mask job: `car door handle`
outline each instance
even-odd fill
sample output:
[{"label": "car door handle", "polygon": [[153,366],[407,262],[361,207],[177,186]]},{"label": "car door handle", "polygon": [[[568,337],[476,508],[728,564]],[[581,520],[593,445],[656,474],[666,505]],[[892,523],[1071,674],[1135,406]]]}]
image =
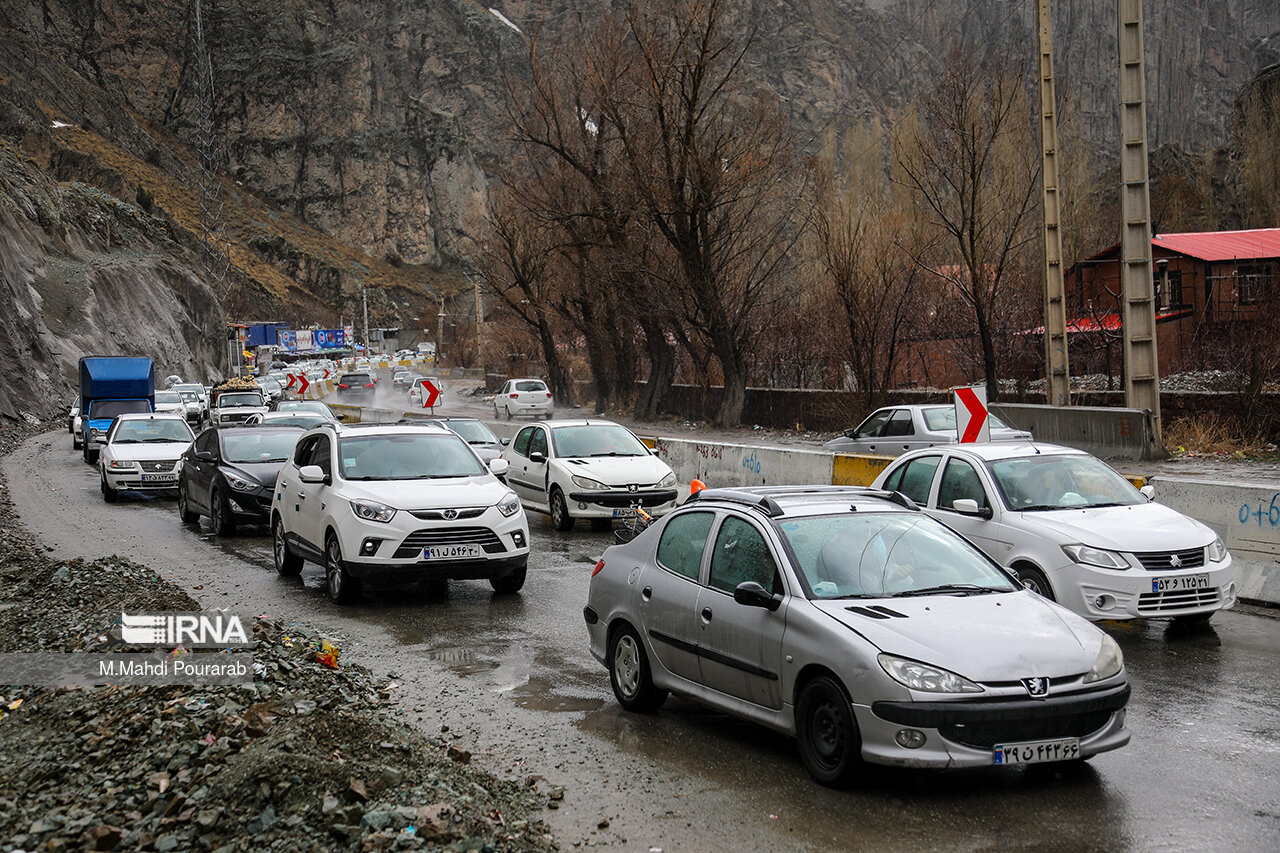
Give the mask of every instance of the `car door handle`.
[{"label": "car door handle", "polygon": [[712,609],[709,607],[704,607],[702,611],[701,610],[701,615],[704,621],[707,622],[711,621],[712,617]]},{"label": "car door handle", "polygon": [[652,595],[652,587],[647,586],[642,589],[642,598],[646,601],[650,600]]}]

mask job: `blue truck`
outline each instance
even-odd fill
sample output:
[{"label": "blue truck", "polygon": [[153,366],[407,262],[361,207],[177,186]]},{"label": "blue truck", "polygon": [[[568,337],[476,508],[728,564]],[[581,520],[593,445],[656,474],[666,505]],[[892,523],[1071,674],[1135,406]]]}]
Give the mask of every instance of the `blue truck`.
[{"label": "blue truck", "polygon": [[102,356],[98,357],[82,357],[79,361],[81,429],[81,441],[85,463],[96,463],[100,448],[113,421],[119,414],[154,411],[154,367],[151,359],[146,357]]}]

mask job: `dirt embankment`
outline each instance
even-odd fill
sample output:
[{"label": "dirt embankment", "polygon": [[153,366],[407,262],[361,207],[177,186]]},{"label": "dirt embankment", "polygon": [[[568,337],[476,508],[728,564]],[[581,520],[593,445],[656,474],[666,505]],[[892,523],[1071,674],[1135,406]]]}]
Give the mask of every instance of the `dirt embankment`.
[{"label": "dirt embankment", "polygon": [[[0,846],[31,851],[90,850],[405,850],[422,849],[548,851],[558,848],[537,813],[562,793],[537,779],[504,782],[467,765],[470,755],[456,744],[433,738],[397,719],[395,674],[383,678],[340,658],[336,671],[316,661],[315,645],[321,638],[305,626],[255,619],[253,629],[253,687],[101,687],[93,689],[5,688],[0,700]],[[16,523],[7,484],[0,482],[0,521],[7,533],[0,543],[0,652],[102,652],[122,649],[117,628],[121,611],[200,610],[198,602],[147,568],[121,558],[56,561]],[[0,454],[8,454],[23,435],[11,428],[0,432]]]}]

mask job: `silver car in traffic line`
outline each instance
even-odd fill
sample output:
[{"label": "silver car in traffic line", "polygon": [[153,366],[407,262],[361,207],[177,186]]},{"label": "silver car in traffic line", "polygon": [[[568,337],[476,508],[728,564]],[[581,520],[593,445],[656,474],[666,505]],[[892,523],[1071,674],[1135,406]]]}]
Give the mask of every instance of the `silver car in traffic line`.
[{"label": "silver car in traffic line", "polygon": [[1130,694],[1120,649],[1108,635],[1083,618],[1021,587],[1006,571],[900,494],[847,487],[775,487],[705,490],[626,544],[609,547],[593,571],[585,614],[592,654],[608,668],[615,697],[627,710],[656,711],[671,691],[795,737],[804,768],[821,784],[840,785],[857,780],[864,762],[922,768],[952,768],[1081,760],[1128,743],[1123,711]]}]

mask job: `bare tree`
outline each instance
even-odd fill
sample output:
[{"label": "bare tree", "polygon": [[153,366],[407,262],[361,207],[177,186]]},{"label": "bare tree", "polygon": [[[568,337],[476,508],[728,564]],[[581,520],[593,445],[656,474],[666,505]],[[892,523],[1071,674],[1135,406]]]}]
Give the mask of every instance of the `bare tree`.
[{"label": "bare tree", "polygon": [[919,100],[917,121],[901,122],[895,142],[895,158],[904,183],[914,191],[959,260],[932,264],[931,269],[964,299],[972,311],[989,399],[999,400],[999,360],[997,341],[1004,316],[1021,301],[1006,291],[1027,287],[1030,281],[1017,276],[1023,255],[1036,239],[1039,157],[1031,136],[1030,117],[1021,68],[1000,58],[983,64],[958,51],[951,54],[938,85]]}]

